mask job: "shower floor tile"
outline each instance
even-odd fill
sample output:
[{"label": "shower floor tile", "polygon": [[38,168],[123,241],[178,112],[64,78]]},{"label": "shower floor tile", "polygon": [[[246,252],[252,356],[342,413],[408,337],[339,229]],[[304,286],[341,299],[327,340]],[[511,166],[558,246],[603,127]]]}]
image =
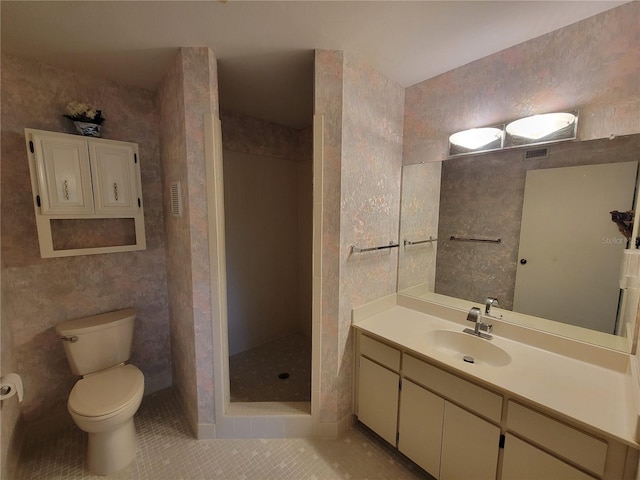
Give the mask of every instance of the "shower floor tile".
[{"label": "shower floor tile", "polygon": [[[294,334],[269,343],[231,356],[229,362],[230,388],[230,402],[307,402],[311,400],[311,339],[299,334]],[[278,377],[282,374],[288,374],[288,378],[282,379]]]},{"label": "shower floor tile", "polygon": [[136,457],[132,463],[122,470],[106,477],[92,475],[86,469],[85,460],[87,444],[87,435],[75,427],[68,428],[56,436],[27,443],[23,450],[17,478],[24,480],[47,480],[51,479],[70,480],[115,480],[134,479],[157,480],[268,480],[285,479],[306,480],[369,479],[392,480],[431,479],[427,474],[360,424],[356,424],[338,440],[325,440],[309,438],[283,439],[197,440],[193,438],[176,393],[172,388],[146,396],[135,419],[139,441]]}]

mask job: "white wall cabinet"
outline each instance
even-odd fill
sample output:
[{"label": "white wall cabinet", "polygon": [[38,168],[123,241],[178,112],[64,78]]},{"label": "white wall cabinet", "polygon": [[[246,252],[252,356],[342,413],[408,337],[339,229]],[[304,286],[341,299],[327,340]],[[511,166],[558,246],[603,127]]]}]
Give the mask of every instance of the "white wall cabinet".
[{"label": "white wall cabinet", "polygon": [[138,208],[138,201],[141,197],[139,190],[139,177],[137,167],[137,150],[134,145],[120,142],[116,143],[103,140],[94,140],[89,142],[92,179],[94,194],[95,210],[96,214],[110,214],[114,213],[135,214]]},{"label": "white wall cabinet", "polygon": [[359,331],[356,340],[358,359],[355,413],[359,419],[436,479],[443,480],[534,480],[546,479],[581,480],[595,479],[614,480],[633,480],[638,458],[637,451],[610,439],[604,439],[569,425],[548,415],[441,369],[398,348],[368,336]]},{"label": "white wall cabinet", "polygon": [[71,135],[62,135],[46,132],[34,132],[31,136],[31,142],[28,149],[34,149],[35,165],[42,214],[58,214],[81,215],[94,213],[89,156],[87,142],[84,138]]},{"label": "white wall cabinet", "polygon": [[[30,129],[25,129],[34,204],[41,254],[42,258],[140,250],[146,249],[138,146],[133,143]],[[54,249],[50,222],[58,220],[77,220],[127,218],[134,219],[135,243],[124,245],[58,250]]]}]

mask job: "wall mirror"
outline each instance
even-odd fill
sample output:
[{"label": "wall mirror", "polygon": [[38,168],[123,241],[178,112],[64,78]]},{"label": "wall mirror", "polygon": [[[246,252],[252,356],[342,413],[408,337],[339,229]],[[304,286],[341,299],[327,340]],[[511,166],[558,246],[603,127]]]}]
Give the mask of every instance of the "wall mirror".
[{"label": "wall mirror", "polygon": [[[633,344],[638,294],[636,290],[620,288],[620,270],[624,248],[635,248],[639,222],[635,221],[638,161],[640,157],[640,134],[606,139],[567,142],[453,158],[440,162],[407,165],[403,168],[398,289],[400,293],[460,308],[482,305],[487,297],[498,297],[499,308],[493,310],[505,320],[603,346],[629,352]],[[553,268],[537,274],[537,281],[526,276],[542,266]],[[632,302],[636,307],[626,308]]]}]

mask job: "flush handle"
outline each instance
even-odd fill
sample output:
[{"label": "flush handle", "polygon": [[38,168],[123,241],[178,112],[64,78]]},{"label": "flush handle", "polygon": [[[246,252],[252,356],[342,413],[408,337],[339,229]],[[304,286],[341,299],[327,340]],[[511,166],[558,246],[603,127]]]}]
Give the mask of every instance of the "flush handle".
[{"label": "flush handle", "polygon": [[66,341],[73,343],[77,342],[78,340],[78,336],[74,336],[68,336],[60,337],[61,340]]}]

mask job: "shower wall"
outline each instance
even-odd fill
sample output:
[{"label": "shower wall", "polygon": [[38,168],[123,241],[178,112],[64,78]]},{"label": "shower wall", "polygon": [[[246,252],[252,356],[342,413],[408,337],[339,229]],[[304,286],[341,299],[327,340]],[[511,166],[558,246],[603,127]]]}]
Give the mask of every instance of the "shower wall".
[{"label": "shower wall", "polygon": [[[208,222],[214,215],[207,212],[207,198],[205,128],[204,119],[209,116],[218,117],[217,63],[213,52],[205,47],[183,47],[175,56],[158,89],[156,100],[159,107],[164,216],[167,247],[166,256],[173,382],[179,393],[189,424],[198,437],[209,436],[214,424],[214,361],[211,343],[213,334],[211,318],[221,301],[217,296],[219,276],[211,275],[210,267],[216,272],[215,256],[210,262],[209,246],[213,242],[208,235]],[[171,215],[169,190],[168,186],[175,181],[181,182],[183,213],[179,216]]]},{"label": "shower wall", "polygon": [[221,114],[223,139],[227,273],[229,354],[232,355],[272,341],[292,333],[302,333],[310,337],[311,323],[311,239],[312,201],[311,134],[243,115],[225,113]]}]

